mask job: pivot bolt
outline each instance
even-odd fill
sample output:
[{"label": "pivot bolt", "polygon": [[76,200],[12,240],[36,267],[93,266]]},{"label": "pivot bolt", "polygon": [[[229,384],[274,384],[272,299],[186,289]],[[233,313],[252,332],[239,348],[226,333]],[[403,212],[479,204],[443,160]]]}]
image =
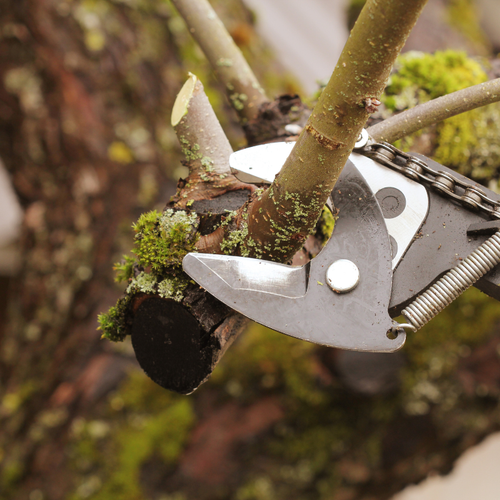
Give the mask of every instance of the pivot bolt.
[{"label": "pivot bolt", "polygon": [[355,263],[347,259],[340,259],[331,264],[326,273],[326,280],[331,289],[337,293],[346,293],[351,291],[356,288],[359,282],[360,276],[359,270]]}]

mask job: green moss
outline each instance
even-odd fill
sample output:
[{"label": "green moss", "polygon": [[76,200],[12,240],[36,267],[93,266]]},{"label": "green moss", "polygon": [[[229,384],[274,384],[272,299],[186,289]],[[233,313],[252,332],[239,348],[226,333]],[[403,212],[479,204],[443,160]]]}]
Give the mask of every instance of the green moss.
[{"label": "green moss", "polygon": [[123,260],[120,262],[114,264],[113,269],[115,272],[115,280],[117,283],[124,282],[128,282],[132,278],[134,271],[134,265],[136,262],[134,258],[130,256],[123,256]]},{"label": "green moss", "polygon": [[135,233],[133,254],[137,257],[124,256],[123,261],[114,265],[117,282],[129,282],[124,297],[119,299],[116,306],[111,307],[107,313],[103,313],[98,316],[99,329],[102,333],[102,338],[114,341],[122,341],[129,332],[127,321],[127,311],[133,296],[140,293],[153,294],[178,301],[182,300],[184,290],[189,282],[188,278],[181,270],[182,260],[187,253],[195,250],[195,245],[200,235],[196,231],[198,223],[197,214],[189,214],[184,211],[175,211],[170,209],[161,213],[157,211],[152,211],[142,214],[133,226]]},{"label": "green moss", "polygon": [[335,218],[332,213],[329,209],[325,207],[322,211],[322,213],[318,221],[316,231],[316,235],[321,237],[324,246],[326,244],[333,233],[335,222]]},{"label": "green moss", "polygon": [[187,253],[193,251],[199,236],[196,232],[197,226],[197,214],[188,214],[184,211],[176,211],[169,209],[162,213],[155,211],[148,212],[142,215],[133,227],[136,234],[134,241],[135,245],[133,252],[137,255],[139,265],[146,267],[150,266],[153,274],[159,275],[170,266],[182,266],[182,260]]},{"label": "green moss", "polygon": [[486,81],[487,76],[479,63],[469,57],[463,52],[449,50],[447,51],[439,51],[434,54],[428,54],[420,52],[409,52],[399,57],[395,68],[396,72],[391,77],[386,90],[385,103],[389,108],[396,109],[395,97],[408,87],[412,87],[418,97],[419,103]]},{"label": "green moss", "polygon": [[[462,52],[446,51],[437,52],[433,55],[414,52],[406,54],[400,57],[396,66],[396,72],[392,75],[383,100],[384,104],[394,113],[441,96],[486,81],[488,77],[480,64]],[[436,125],[433,152],[433,159],[479,181],[485,182],[493,176],[498,176],[497,170],[500,163],[500,146],[498,140],[500,133],[500,104],[493,104],[448,119]],[[416,138],[424,131],[402,140],[399,145],[405,149],[410,149]]]},{"label": "green moss", "polygon": [[119,299],[116,305],[110,308],[107,313],[102,313],[98,315],[98,321],[99,325],[98,329],[102,331],[102,338],[117,342],[123,341],[128,332],[126,325],[126,319],[127,309],[130,302],[130,296],[126,296]]}]

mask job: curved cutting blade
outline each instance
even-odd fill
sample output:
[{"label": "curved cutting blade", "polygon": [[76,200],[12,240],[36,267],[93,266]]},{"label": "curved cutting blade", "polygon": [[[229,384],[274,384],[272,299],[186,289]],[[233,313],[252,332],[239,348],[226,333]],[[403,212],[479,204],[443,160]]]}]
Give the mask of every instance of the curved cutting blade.
[{"label": "curved cutting blade", "polygon": [[[388,310],[392,284],[391,253],[389,238],[383,216],[374,196],[365,180],[352,163],[348,161],[331,196],[340,213],[332,237],[319,255],[303,267],[292,267],[256,259],[202,254],[188,254],[183,261],[184,270],[203,287],[224,303],[248,317],[268,327],[297,338],[333,347],[360,351],[391,352],[401,348],[406,338],[404,332],[392,341],[386,335],[393,325]],[[355,263],[360,273],[359,285],[349,293],[337,294],[326,284],[326,272],[332,263],[339,259],[347,259]]]}]

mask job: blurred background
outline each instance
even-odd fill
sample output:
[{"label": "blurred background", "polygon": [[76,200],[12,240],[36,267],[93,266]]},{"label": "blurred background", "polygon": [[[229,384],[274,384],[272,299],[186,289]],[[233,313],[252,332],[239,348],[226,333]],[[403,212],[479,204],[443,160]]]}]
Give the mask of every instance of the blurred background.
[{"label": "blurred background", "polygon": [[[494,434],[500,428],[500,310],[498,303],[471,289],[394,355],[373,355],[339,351],[301,342],[255,325],[231,348],[209,382],[189,397],[170,393],[153,384],[138,367],[129,341],[117,345],[99,340],[96,316],[114,303],[124,290],[113,282],[112,265],[132,248],[131,224],[144,210],[162,209],[186,172],[169,116],[176,95],[190,70],[200,78],[234,149],[244,147],[244,137],[220,86],[172,5],[165,0],[1,0],[0,7],[0,384],[0,499],[240,500],[389,499],[407,486],[433,475],[434,490],[406,490],[397,500],[470,497],[499,498],[500,446]],[[308,103],[330,74],[363,1],[216,0],[213,5],[270,96],[299,92]],[[495,0],[430,0],[404,51],[461,51],[423,60],[405,91],[405,99],[383,101],[387,115],[434,96],[424,81],[442,82],[447,92],[500,75],[500,4]],[[500,107],[495,106],[432,128],[405,144],[453,167],[493,189],[498,189]],[[474,458],[472,447],[479,443],[487,458]],[[449,473],[464,451],[455,471],[443,481],[436,476]],[[467,475],[467,462],[472,462],[473,476]],[[399,70],[409,68],[403,58]]]}]

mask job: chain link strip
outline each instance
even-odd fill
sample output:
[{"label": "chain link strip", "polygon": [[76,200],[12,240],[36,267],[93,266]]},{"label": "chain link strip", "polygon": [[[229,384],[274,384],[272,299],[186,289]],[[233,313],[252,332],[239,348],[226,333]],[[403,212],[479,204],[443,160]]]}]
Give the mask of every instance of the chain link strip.
[{"label": "chain link strip", "polygon": [[386,166],[391,169],[399,172],[411,179],[428,185],[442,195],[454,200],[467,209],[482,212],[493,218],[500,218],[500,204],[487,196],[484,192],[472,183],[446,172],[433,169],[423,160],[409,153],[404,152],[389,143],[382,142],[368,145],[356,151]]}]

